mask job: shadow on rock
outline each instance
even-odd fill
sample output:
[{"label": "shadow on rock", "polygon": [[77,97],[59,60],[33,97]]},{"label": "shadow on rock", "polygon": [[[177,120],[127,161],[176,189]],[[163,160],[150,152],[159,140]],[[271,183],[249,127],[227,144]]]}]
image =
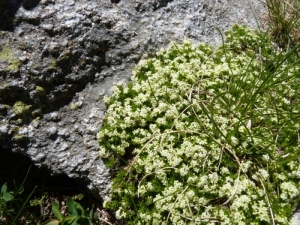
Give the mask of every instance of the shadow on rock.
[{"label": "shadow on rock", "polygon": [[[14,154],[8,149],[2,149],[0,146],[0,189],[4,183],[6,184],[9,190],[16,195],[11,204],[7,206],[11,213],[10,216],[17,214],[19,209],[16,202],[18,202],[21,206],[24,202],[25,207],[20,214],[19,218],[16,222],[16,224],[26,224],[23,218],[31,216],[33,218],[39,218],[44,221],[52,217],[51,203],[54,201],[61,202],[65,202],[67,196],[84,196],[84,199],[79,202],[86,209],[94,207],[95,212],[100,209],[102,209],[102,202],[96,199],[84,190],[84,188],[74,179],[72,179],[65,175],[55,176],[51,176],[49,172],[46,168],[38,168],[26,157],[20,154]],[[10,224],[9,222],[5,224]]]},{"label": "shadow on rock", "polygon": [[26,10],[30,10],[37,6],[39,4],[40,0],[0,0],[0,30],[11,31],[15,30],[14,29],[15,14],[22,5]]}]

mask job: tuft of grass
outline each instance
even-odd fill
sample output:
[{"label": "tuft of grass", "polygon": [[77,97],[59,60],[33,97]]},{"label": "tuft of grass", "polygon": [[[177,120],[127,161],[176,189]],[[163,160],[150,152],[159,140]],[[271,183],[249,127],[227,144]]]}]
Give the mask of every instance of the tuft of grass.
[{"label": "tuft of grass", "polygon": [[266,0],[266,4],[267,12],[264,18],[265,22],[265,26],[269,29],[270,34],[274,37],[275,42],[277,43],[279,47],[284,49],[286,48],[290,49],[299,43],[300,37],[300,4],[299,0]]}]

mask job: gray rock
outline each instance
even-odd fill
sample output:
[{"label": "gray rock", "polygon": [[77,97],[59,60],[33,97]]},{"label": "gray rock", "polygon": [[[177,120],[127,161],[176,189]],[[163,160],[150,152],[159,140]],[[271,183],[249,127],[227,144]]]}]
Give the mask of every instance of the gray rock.
[{"label": "gray rock", "polygon": [[8,134],[9,130],[9,124],[0,124],[0,133],[3,134]]},{"label": "gray rock", "polygon": [[70,146],[66,143],[64,143],[60,146],[59,151],[65,152],[69,147]]},{"label": "gray rock", "polygon": [[53,136],[57,134],[57,128],[53,126],[48,128],[49,137]]},{"label": "gray rock", "polygon": [[[161,48],[167,47],[171,40],[180,42],[187,37],[195,43],[207,42],[215,45],[221,43],[221,36],[215,28],[218,27],[222,31],[229,29],[234,23],[241,23],[256,27],[256,21],[251,8],[245,1],[233,0],[216,1],[196,0],[92,0],[54,0],[24,0],[22,5],[14,5],[13,18],[6,21],[0,12],[0,29],[7,30],[0,32],[0,53],[5,50],[9,58],[0,60],[0,75],[0,145],[26,155],[37,165],[46,167],[54,174],[66,174],[79,180],[97,197],[108,198],[111,185],[109,171],[104,165],[98,154],[97,132],[102,126],[106,111],[103,96],[112,94],[112,85],[128,83],[134,65],[141,59],[153,56]],[[260,1],[249,0],[258,17],[263,8]],[[20,101],[25,105],[17,115],[12,109],[15,103]],[[17,137],[15,130],[19,130]]]}]

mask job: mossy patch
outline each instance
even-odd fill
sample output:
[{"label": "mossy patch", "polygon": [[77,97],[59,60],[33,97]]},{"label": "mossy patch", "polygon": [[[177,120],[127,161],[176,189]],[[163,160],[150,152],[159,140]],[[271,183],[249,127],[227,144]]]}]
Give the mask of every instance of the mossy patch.
[{"label": "mossy patch", "polygon": [[13,141],[19,142],[24,140],[27,138],[23,135],[16,135],[13,137]]},{"label": "mossy patch", "polygon": [[37,93],[42,96],[46,94],[44,93],[46,93],[44,88],[40,86],[36,86],[36,88],[35,88]]},{"label": "mossy patch", "polygon": [[29,140],[27,136],[19,134],[16,134],[12,139],[13,142],[19,145],[27,145],[27,144]]},{"label": "mossy patch", "polygon": [[15,57],[14,56],[12,51],[8,47],[4,47],[0,53],[0,60],[6,60],[8,65],[6,70],[11,72],[15,71],[19,69],[21,64],[19,60]]},{"label": "mossy patch", "polygon": [[51,70],[56,70],[57,68],[57,61],[53,59],[49,62],[48,67],[48,69]]},{"label": "mossy patch", "polygon": [[17,102],[13,105],[12,110],[14,112],[15,116],[18,120],[22,120],[20,121],[18,122],[20,123],[24,123],[22,122],[27,121],[31,114],[31,110],[32,106],[31,105],[27,105],[20,101]]},{"label": "mossy patch", "polygon": [[77,103],[71,102],[70,105],[69,105],[71,110],[74,110],[78,108],[79,107],[75,104]]}]

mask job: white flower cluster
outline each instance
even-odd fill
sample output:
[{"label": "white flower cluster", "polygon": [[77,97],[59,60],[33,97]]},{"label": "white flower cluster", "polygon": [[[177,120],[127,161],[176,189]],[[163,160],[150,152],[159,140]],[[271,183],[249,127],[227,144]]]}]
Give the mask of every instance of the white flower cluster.
[{"label": "white flower cluster", "polygon": [[226,33],[227,42],[217,49],[205,44],[196,47],[186,40],[182,45],[172,44],[169,49],[160,51],[155,58],[141,61],[134,70],[131,83],[126,86],[115,86],[113,96],[105,100],[109,106],[105,123],[98,135],[102,157],[109,159],[115,158],[115,164],[121,171],[114,181],[111,208],[117,210],[116,216],[126,218],[132,224],[214,224],[218,221],[222,224],[259,224],[266,223],[287,224],[291,215],[293,199],[298,196],[299,164],[295,163],[298,159],[299,145],[298,135],[299,131],[299,84],[295,75],[300,68],[290,68],[284,64],[274,72],[270,73],[258,54],[274,59],[279,53],[274,50],[268,38],[243,26],[234,26],[232,30]]}]

